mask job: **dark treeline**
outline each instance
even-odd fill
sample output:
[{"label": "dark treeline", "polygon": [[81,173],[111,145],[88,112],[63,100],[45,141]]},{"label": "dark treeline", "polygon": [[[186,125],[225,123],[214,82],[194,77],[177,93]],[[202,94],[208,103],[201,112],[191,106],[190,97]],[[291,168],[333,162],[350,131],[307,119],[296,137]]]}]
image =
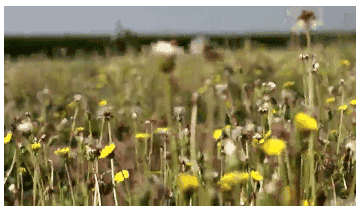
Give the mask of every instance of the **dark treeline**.
[{"label": "dark treeline", "polygon": [[[99,55],[104,55],[108,53],[122,55],[130,47],[137,51],[141,50],[142,46],[150,44],[159,40],[165,40],[176,39],[179,45],[188,50],[190,42],[198,35],[192,34],[173,35],[171,34],[144,35],[130,32],[128,32],[114,39],[109,35],[20,35],[5,35],[4,46],[4,53],[11,56],[12,60],[16,60],[20,56],[29,56],[32,54],[41,53],[51,58],[61,56],[60,48],[66,48],[66,57],[74,57],[77,51],[81,50],[85,54],[90,54],[94,52]],[[207,34],[205,35],[214,46],[223,46],[232,49],[237,49],[243,46],[244,41],[249,39],[254,46],[263,46],[267,48],[287,48],[293,42],[298,45],[306,45],[306,39],[304,35],[297,35],[289,33],[254,33],[241,35],[233,34]],[[312,34],[312,42],[327,45],[338,40],[347,40],[356,41],[356,32],[316,32]]]}]

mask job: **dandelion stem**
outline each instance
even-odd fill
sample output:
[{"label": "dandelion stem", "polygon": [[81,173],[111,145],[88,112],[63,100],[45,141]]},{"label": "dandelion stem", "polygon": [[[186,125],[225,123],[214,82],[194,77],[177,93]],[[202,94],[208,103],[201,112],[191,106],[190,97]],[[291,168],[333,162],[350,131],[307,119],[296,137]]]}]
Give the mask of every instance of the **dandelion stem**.
[{"label": "dandelion stem", "polygon": [[113,191],[115,203],[116,206],[118,206],[118,204],[116,192],[116,186],[114,178],[114,161],[115,160],[111,159],[111,173],[112,177]]},{"label": "dandelion stem", "polygon": [[105,118],[102,119],[101,133],[100,134],[99,144],[100,146],[102,141],[103,135],[104,126],[105,122]]},{"label": "dandelion stem", "polygon": [[21,172],[20,174],[20,178],[21,182],[20,180],[21,184],[21,206],[23,206],[24,191],[23,188],[23,177]]},{"label": "dandelion stem", "polygon": [[7,180],[13,169],[14,165],[16,162],[17,149],[15,149],[15,150],[12,163],[10,168],[6,176],[4,181],[4,185],[5,185]]},{"label": "dandelion stem", "polygon": [[[196,95],[194,93],[192,99],[196,99],[196,100],[193,100],[192,116],[191,121],[191,129],[190,146],[190,153],[191,159],[193,163],[196,163],[197,158],[196,155],[196,141],[195,136],[196,128],[197,116],[197,97],[193,97]],[[197,174],[196,170],[194,173],[195,177]]]},{"label": "dandelion stem", "polygon": [[69,143],[71,146],[73,136],[73,132],[75,128],[76,118],[78,114],[79,109],[79,105],[78,103],[76,104],[75,113],[73,118],[73,122],[71,128],[70,142]]},{"label": "dandelion stem", "polygon": [[343,111],[344,99],[344,91],[343,86],[341,86],[342,88],[342,93],[341,104],[342,102],[341,106],[340,119],[339,131],[339,135],[337,141],[337,155],[339,155],[339,151],[341,139],[341,133],[342,127],[343,117],[344,109]]},{"label": "dandelion stem", "polygon": [[[97,176],[97,174],[94,174],[95,180],[95,187],[96,185],[95,189],[94,204],[95,207],[97,205],[97,201],[98,203],[99,201],[99,206],[101,206],[101,199],[99,186],[99,182]],[[97,200],[98,198],[98,201]]]},{"label": "dandelion stem", "polygon": [[129,206],[133,205],[132,204],[131,195],[126,183],[124,179],[123,185],[124,184],[125,189],[128,196]]},{"label": "dandelion stem", "polygon": [[349,193],[348,198],[349,202],[353,202],[352,198],[353,199],[355,198],[354,194],[356,182],[356,167],[354,167],[354,175],[352,181],[351,187],[349,189]]},{"label": "dandelion stem", "polygon": [[72,197],[73,206],[77,205],[75,203],[75,199],[73,190],[70,176],[68,168],[67,161],[65,163],[66,174],[67,173],[68,182],[70,189]]},{"label": "dandelion stem", "polygon": [[311,201],[313,204],[316,200],[316,192],[315,179],[314,162],[314,143],[315,135],[313,131],[309,138],[309,152],[308,150],[309,158],[309,178],[309,185],[311,185],[312,194],[311,195],[312,200]]}]

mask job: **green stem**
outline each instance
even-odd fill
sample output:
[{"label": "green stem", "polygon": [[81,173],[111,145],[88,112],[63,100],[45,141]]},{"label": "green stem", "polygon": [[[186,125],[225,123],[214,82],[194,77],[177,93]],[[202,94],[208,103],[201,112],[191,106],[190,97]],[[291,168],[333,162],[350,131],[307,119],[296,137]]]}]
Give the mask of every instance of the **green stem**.
[{"label": "green stem", "polygon": [[99,144],[100,146],[102,141],[103,135],[104,126],[105,122],[105,118],[102,119],[101,133],[100,134]]},{"label": "green stem", "polygon": [[315,179],[314,162],[314,144],[315,134],[312,132],[309,138],[309,148],[308,152],[309,156],[309,162],[310,160],[309,167],[309,185],[311,185],[312,194],[311,195],[311,203],[315,203],[316,199],[316,186]]},{"label": "green stem", "polygon": [[131,195],[129,190],[125,181],[123,183],[127,194],[128,196],[129,204],[131,207],[132,204]]},{"label": "green stem", "polygon": [[[190,145],[190,153],[191,159],[193,163],[196,163],[197,158],[196,151],[196,143],[195,134],[196,130],[197,114],[197,104],[198,94],[193,94],[192,100],[193,99],[197,99],[193,101],[192,115],[191,122],[191,128]],[[194,171],[194,175],[197,176],[198,172],[197,173],[195,169]]]},{"label": "green stem", "polygon": [[69,172],[67,162],[66,160],[65,165],[66,172],[67,174],[68,182],[70,189],[72,197],[72,203],[73,201],[72,205],[74,206],[76,205],[75,203],[75,199],[72,185]]},{"label": "green stem", "polygon": [[171,113],[172,107],[172,99],[171,88],[170,77],[171,76],[167,75],[164,77],[165,79],[164,89],[165,93],[165,97],[166,111],[168,123],[168,127],[171,127],[172,125],[172,117]]},{"label": "green stem", "polygon": [[341,102],[342,100],[341,104],[342,102],[341,107],[342,107],[341,109],[340,120],[339,131],[339,135],[337,141],[337,155],[339,155],[339,151],[341,139],[341,133],[342,127],[343,117],[344,109],[343,111],[344,99],[344,93],[343,86],[341,86],[342,88],[342,95]]}]

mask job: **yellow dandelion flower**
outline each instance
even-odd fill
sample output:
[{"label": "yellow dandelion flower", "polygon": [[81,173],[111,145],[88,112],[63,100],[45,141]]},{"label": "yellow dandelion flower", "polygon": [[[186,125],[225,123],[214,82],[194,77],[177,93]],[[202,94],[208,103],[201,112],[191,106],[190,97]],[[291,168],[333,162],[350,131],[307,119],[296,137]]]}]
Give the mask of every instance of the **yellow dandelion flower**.
[{"label": "yellow dandelion flower", "polygon": [[109,145],[104,147],[104,148],[101,152],[100,157],[99,155],[99,159],[101,159],[105,158],[112,153],[115,148],[115,144],[111,144]]},{"label": "yellow dandelion flower", "polygon": [[220,190],[223,192],[227,192],[232,190],[232,186],[230,184],[226,183],[221,183],[220,186]]},{"label": "yellow dandelion flower", "polygon": [[275,108],[272,112],[273,114],[277,114],[278,112]]},{"label": "yellow dandelion flower", "polygon": [[10,132],[5,136],[4,141],[5,144],[11,141],[12,137],[12,133]]},{"label": "yellow dandelion flower", "polygon": [[23,173],[26,172],[26,169],[22,167],[19,168],[19,173]]},{"label": "yellow dandelion flower", "polygon": [[137,133],[135,137],[138,139],[143,140],[147,139],[151,137],[151,134],[145,133],[138,133],[138,135]]},{"label": "yellow dandelion flower", "polygon": [[331,97],[327,99],[326,98],[326,102],[330,104],[330,103],[334,103],[335,101],[335,97]]},{"label": "yellow dandelion flower", "polygon": [[158,128],[153,132],[158,133],[165,134],[169,132],[171,130],[168,128]]},{"label": "yellow dandelion flower", "polygon": [[356,106],[356,99],[352,100],[349,102],[351,104],[349,105]]},{"label": "yellow dandelion flower", "polygon": [[303,200],[302,202],[302,206],[314,206],[314,204],[309,200]]},{"label": "yellow dandelion flower", "polygon": [[263,176],[257,171],[252,171],[251,174],[252,179],[256,180],[257,181],[261,181],[263,178]]},{"label": "yellow dandelion flower", "polygon": [[33,143],[35,144],[31,144],[31,149],[34,150],[39,150],[37,149],[41,148],[41,143]]},{"label": "yellow dandelion flower", "polygon": [[226,101],[225,104],[228,109],[230,109],[231,105],[229,101]]},{"label": "yellow dandelion flower", "polygon": [[295,82],[291,81],[284,83],[284,87],[287,88],[288,88],[295,85]]},{"label": "yellow dandelion flower", "polygon": [[271,130],[270,130],[264,135],[264,139],[266,139],[270,137],[271,135]]},{"label": "yellow dandelion flower", "polygon": [[198,89],[198,93],[202,94],[205,93],[208,88],[207,84],[206,86],[205,84],[204,86]]},{"label": "yellow dandelion flower", "polygon": [[75,101],[71,101],[68,105],[69,108],[74,108],[75,107],[77,103]]},{"label": "yellow dandelion flower", "polygon": [[330,134],[337,134],[339,132],[336,130],[332,130],[331,129]]},{"label": "yellow dandelion flower", "polygon": [[129,178],[129,172],[127,170],[123,170],[121,171],[115,175],[114,179],[116,182],[120,182],[125,181],[123,180]]},{"label": "yellow dandelion flower", "polygon": [[342,66],[349,66],[350,65],[350,61],[348,60],[341,60],[340,63]]},{"label": "yellow dandelion flower", "polygon": [[312,117],[307,114],[303,113],[299,113],[295,116],[294,121],[294,126],[298,129],[304,131],[317,131],[318,129],[318,125],[316,119]]},{"label": "yellow dandelion flower", "polygon": [[185,166],[189,166],[189,167],[193,166],[193,163],[189,162],[185,164],[187,165]]},{"label": "yellow dandelion flower", "polygon": [[228,125],[223,128],[226,132],[227,131],[231,129],[231,125]]},{"label": "yellow dandelion flower", "polygon": [[220,129],[216,129],[218,130],[215,130],[213,135],[214,139],[218,140],[222,135],[223,131]]},{"label": "yellow dandelion flower", "polygon": [[269,139],[263,144],[262,148],[265,152],[267,154],[271,156],[275,155],[279,155],[284,149],[285,148],[285,144],[283,140],[276,138],[271,138],[273,139]]},{"label": "yellow dandelion flower", "polygon": [[349,107],[345,104],[346,105],[342,105],[338,107],[338,111],[339,110],[342,111],[340,110],[344,111]]},{"label": "yellow dandelion flower", "polygon": [[182,173],[178,175],[178,177],[177,181],[178,187],[181,192],[185,192],[193,190],[193,191],[197,189],[199,185],[198,178],[196,176],[190,175],[186,173]]},{"label": "yellow dandelion flower", "polygon": [[235,171],[224,175],[220,180],[218,184],[222,185],[222,184],[226,183],[232,186],[248,180],[250,176],[248,173],[243,172],[239,172]]},{"label": "yellow dandelion flower", "polygon": [[105,100],[103,100],[99,102],[99,106],[106,106],[107,105],[107,101]]},{"label": "yellow dandelion flower", "polygon": [[61,156],[64,156],[69,155],[70,149],[71,148],[66,147],[68,148],[59,149],[54,152],[54,154]]},{"label": "yellow dandelion flower", "polygon": [[216,83],[220,83],[221,81],[221,76],[219,73],[217,76],[216,74],[215,81]]},{"label": "yellow dandelion flower", "polygon": [[217,142],[217,146],[220,147],[221,147],[221,142]]},{"label": "yellow dandelion flower", "polygon": [[289,203],[291,199],[291,190],[290,186],[286,186],[284,189],[283,194],[284,199],[286,203]]},{"label": "yellow dandelion flower", "polygon": [[74,130],[77,132],[83,132],[84,131],[84,127],[78,127]]}]

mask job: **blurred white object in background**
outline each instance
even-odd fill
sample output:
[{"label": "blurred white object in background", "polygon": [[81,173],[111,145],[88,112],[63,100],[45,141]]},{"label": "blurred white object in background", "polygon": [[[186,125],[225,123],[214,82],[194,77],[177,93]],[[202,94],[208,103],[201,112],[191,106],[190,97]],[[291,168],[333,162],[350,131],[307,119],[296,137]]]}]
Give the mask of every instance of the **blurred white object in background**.
[{"label": "blurred white object in background", "polygon": [[201,54],[203,52],[205,43],[206,43],[206,40],[204,36],[200,36],[191,41],[190,48],[190,54]]},{"label": "blurred white object in background", "polygon": [[153,54],[170,55],[184,54],[184,52],[183,48],[177,46],[176,42],[177,41],[173,40],[169,42],[165,41],[159,41],[156,43],[152,44],[151,48]]}]

